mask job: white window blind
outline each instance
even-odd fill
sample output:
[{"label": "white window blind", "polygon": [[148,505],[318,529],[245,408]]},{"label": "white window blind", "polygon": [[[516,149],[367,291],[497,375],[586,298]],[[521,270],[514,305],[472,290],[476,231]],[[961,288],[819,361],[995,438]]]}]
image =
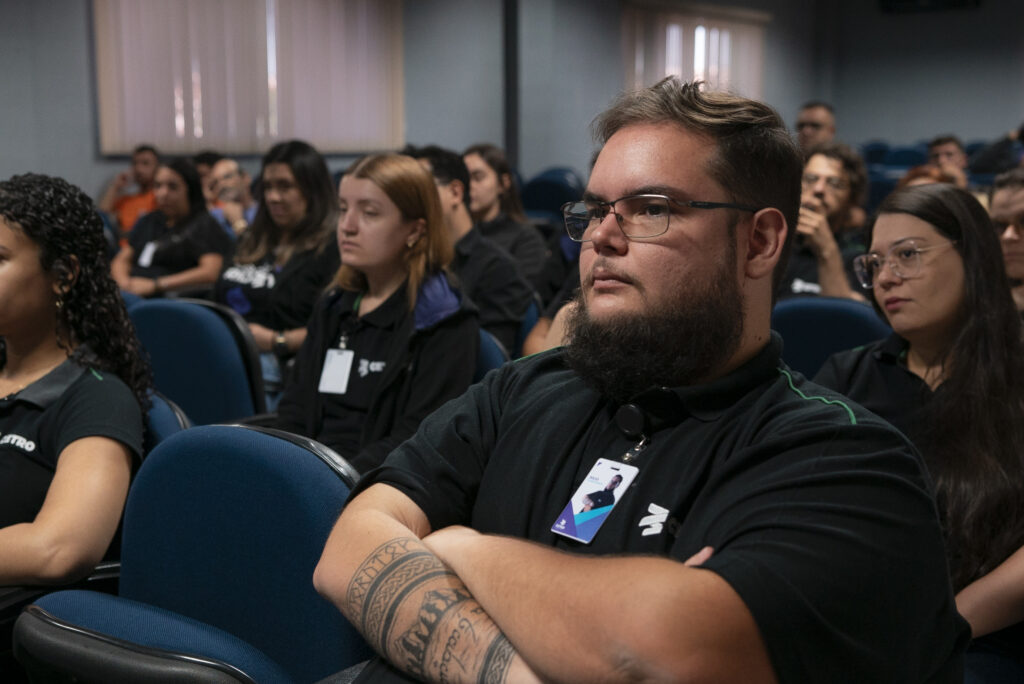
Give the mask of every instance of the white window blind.
[{"label": "white window blind", "polygon": [[627,6],[625,13],[625,59],[627,67],[627,87],[638,88],[649,86],[670,75],[680,76],[684,81],[703,80],[713,90],[726,90],[755,99],[762,98],[762,73],[764,24],[771,18],[764,13],[718,7],[664,3],[638,3]]},{"label": "white window blind", "polygon": [[168,153],[189,153],[208,148],[227,153],[261,153],[278,140],[302,137],[324,152],[361,152],[402,146],[403,110],[401,0],[93,0],[101,150],[104,154],[123,154],[145,141]]}]

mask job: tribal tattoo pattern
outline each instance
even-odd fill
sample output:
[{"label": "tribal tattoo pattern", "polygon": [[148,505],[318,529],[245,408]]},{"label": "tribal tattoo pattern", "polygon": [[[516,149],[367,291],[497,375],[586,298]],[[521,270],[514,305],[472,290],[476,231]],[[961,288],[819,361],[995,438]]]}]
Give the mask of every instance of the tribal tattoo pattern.
[{"label": "tribal tattoo pattern", "polygon": [[[419,679],[446,682],[477,682],[481,684],[499,684],[505,682],[515,656],[515,650],[455,575],[415,538],[397,538],[380,545],[358,568],[347,589],[346,598],[351,615],[358,616],[363,635],[395,665]],[[396,624],[408,624],[412,606],[416,606],[416,619],[411,625],[396,635]]]}]

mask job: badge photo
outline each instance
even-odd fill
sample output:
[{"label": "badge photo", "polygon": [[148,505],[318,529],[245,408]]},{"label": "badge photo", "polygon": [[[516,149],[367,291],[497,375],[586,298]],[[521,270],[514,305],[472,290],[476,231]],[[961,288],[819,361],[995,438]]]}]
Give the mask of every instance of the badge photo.
[{"label": "badge photo", "polygon": [[594,538],[603,523],[634,480],[638,472],[637,467],[604,458],[598,459],[567,505],[563,509],[551,529],[555,533],[587,544]]}]

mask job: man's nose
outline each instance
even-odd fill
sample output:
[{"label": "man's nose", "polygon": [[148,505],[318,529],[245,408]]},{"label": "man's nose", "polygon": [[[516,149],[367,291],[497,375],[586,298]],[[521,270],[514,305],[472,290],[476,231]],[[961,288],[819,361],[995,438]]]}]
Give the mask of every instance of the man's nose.
[{"label": "man's nose", "polygon": [[1003,231],[1000,237],[1002,240],[1015,242],[1020,240],[1023,232],[1024,234],[1024,226],[1021,225],[1015,222],[1011,222]]},{"label": "man's nose", "polygon": [[607,215],[595,226],[591,230],[590,238],[595,250],[599,253],[606,250],[611,250],[617,253],[625,253],[628,240],[618,223],[618,219],[613,211],[609,211]]}]

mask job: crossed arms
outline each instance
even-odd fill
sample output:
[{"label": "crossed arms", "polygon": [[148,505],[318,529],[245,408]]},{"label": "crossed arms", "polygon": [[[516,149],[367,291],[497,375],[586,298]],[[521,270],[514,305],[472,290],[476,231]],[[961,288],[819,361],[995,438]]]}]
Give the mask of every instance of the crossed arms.
[{"label": "crossed arms", "polygon": [[663,558],[634,556],[590,557],[569,554],[519,539],[481,534],[467,528],[452,527],[433,532],[423,512],[411,499],[389,485],[376,484],[350,502],[330,536],[314,576],[314,585],[357,627],[372,646],[398,668],[420,680],[443,682],[626,681],[776,681],[763,642],[749,610],[731,587],[715,573],[691,567],[707,559],[707,550],[684,564]]}]

